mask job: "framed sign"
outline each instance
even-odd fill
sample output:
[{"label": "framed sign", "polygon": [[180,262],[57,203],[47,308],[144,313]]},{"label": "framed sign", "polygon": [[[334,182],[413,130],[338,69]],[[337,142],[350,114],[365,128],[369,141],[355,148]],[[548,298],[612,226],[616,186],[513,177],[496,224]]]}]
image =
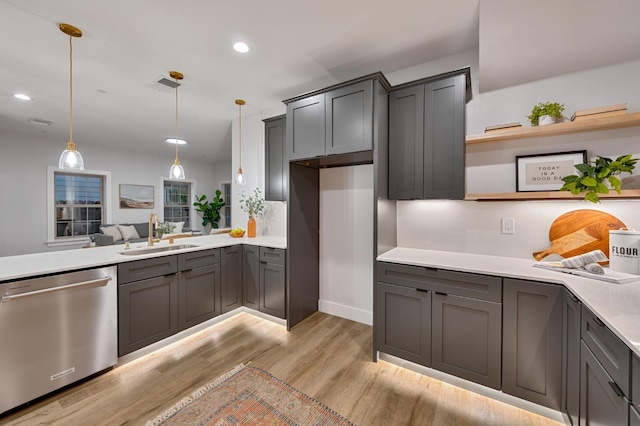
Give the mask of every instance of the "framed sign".
[{"label": "framed sign", "polygon": [[516,156],[516,192],[523,192],[548,191],[558,191],[563,185],[562,177],[578,173],[574,166],[580,164],[587,162],[587,150],[576,151],[522,156]]},{"label": "framed sign", "polygon": [[120,184],[119,191],[119,196],[120,208],[150,209],[154,207],[154,186],[124,184]]}]

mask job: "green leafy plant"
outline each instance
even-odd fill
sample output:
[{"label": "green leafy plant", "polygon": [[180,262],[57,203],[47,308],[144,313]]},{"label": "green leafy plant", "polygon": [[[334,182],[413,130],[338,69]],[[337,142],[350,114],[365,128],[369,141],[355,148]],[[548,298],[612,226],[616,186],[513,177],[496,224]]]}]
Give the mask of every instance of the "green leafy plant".
[{"label": "green leafy plant", "polygon": [[533,107],[531,114],[527,116],[533,126],[538,126],[539,122],[539,118],[544,115],[548,115],[558,120],[562,119],[563,115],[564,108],[564,104],[553,102],[546,102],[544,103],[540,103]]},{"label": "green leafy plant", "polygon": [[165,223],[158,222],[155,227],[156,235],[158,238],[162,238],[163,235],[172,233],[172,232],[176,227],[176,225],[170,222],[163,222]]},{"label": "green leafy plant", "polygon": [[219,222],[221,218],[220,211],[226,204],[222,198],[220,190],[216,190],[214,199],[208,202],[206,195],[204,193],[201,197],[195,196],[196,200],[192,206],[196,207],[196,211],[202,214],[202,225],[205,226],[210,223],[213,229],[217,229],[219,226]]},{"label": "green leafy plant", "polygon": [[632,173],[638,159],[632,158],[631,153],[614,159],[598,156],[594,162],[589,162],[582,164],[575,165],[575,168],[581,173],[578,175],[570,175],[561,179],[565,182],[560,191],[569,191],[573,194],[578,194],[586,191],[584,199],[593,203],[599,203],[599,194],[609,194],[609,187],[605,184],[607,183],[619,194],[621,189],[621,181],[616,175],[625,172]]},{"label": "green leafy plant", "polygon": [[263,196],[262,198],[261,191],[255,187],[253,195],[247,196],[243,193],[241,194],[241,198],[239,202],[241,210],[249,214],[250,217],[260,214],[265,208],[265,200]]}]

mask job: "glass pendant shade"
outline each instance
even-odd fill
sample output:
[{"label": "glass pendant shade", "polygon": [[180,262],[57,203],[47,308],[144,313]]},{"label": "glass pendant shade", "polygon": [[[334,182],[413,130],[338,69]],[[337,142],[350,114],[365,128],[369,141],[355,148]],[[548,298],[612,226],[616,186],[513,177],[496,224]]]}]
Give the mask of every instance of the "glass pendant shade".
[{"label": "glass pendant shade", "polygon": [[69,143],[67,147],[63,152],[60,157],[59,162],[59,169],[69,169],[84,170],[84,165],[83,158],[79,151],[76,151],[75,144]]},{"label": "glass pendant shade", "polygon": [[179,157],[179,151],[178,147],[180,146],[178,135],[179,126],[178,115],[178,87],[181,85],[177,82],[184,78],[183,74],[177,71],[170,71],[169,75],[174,79],[176,84],[175,101],[175,137],[171,139],[176,140],[175,153],[175,157],[174,162],[170,169],[169,178],[175,180],[184,180],[186,177],[184,169],[180,162]]},{"label": "glass pendant shade", "polygon": [[245,183],[242,168],[239,168],[237,172],[237,174],[235,182],[238,185],[244,185]]},{"label": "glass pendant shade", "polygon": [[176,160],[170,169],[170,178],[176,180],[184,180],[186,177],[183,166],[182,166],[178,160]]}]

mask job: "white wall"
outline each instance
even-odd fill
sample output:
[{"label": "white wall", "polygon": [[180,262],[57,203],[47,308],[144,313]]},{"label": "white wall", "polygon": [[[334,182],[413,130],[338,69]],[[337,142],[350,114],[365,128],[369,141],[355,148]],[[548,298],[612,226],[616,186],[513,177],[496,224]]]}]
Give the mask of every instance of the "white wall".
[{"label": "white wall", "polygon": [[[239,208],[239,202],[243,192],[247,195],[252,195],[255,187],[261,190],[263,198],[265,193],[265,151],[264,124],[261,120],[286,113],[284,103],[281,108],[245,115],[246,112],[243,107],[241,153],[240,148],[238,118],[234,119],[232,123],[232,195],[233,199],[232,212],[232,219],[233,227],[241,227],[246,230],[247,228],[248,215]],[[257,235],[286,236],[286,202],[268,201],[263,215],[257,218]],[[246,183],[242,186],[235,184],[235,178],[241,154],[241,164]]]},{"label": "white wall", "polygon": [[373,273],[372,264],[373,242],[373,165],[361,165],[320,170],[320,291],[319,310],[324,312],[371,325],[373,320],[372,308],[373,304]]},{"label": "white wall", "polygon": [[[619,218],[629,227],[640,227],[640,201],[606,200],[597,205],[582,201],[531,201],[509,202],[423,201],[398,202],[398,246],[497,255],[510,257],[531,258],[531,253],[549,247],[548,230],[554,219],[565,212],[577,209],[593,209],[605,211]],[[481,133],[487,125],[520,121],[525,126],[529,126],[526,117],[537,102],[554,101],[566,103],[565,115],[570,116],[575,110],[627,102],[629,112],[640,112],[640,60],[627,63],[569,74],[487,93],[474,93],[474,98],[467,106],[467,134]],[[467,146],[467,193],[504,192],[515,192],[515,156],[587,149],[590,158],[600,155],[611,157],[629,153],[640,156],[640,127],[543,138],[536,138]],[[503,216],[516,218],[516,235],[500,234],[500,220]],[[453,69],[468,65],[470,55],[461,55],[445,62]],[[399,72],[388,77],[395,84],[403,83],[396,77],[410,74]],[[431,70],[429,63],[417,69]],[[472,73],[477,73],[477,67],[472,66]],[[413,72],[411,78],[419,78]],[[472,74],[472,82],[478,78]]]},{"label": "white wall", "polygon": [[[50,250],[45,243],[47,238],[47,167],[57,165],[59,156],[66,141],[53,141],[44,136],[15,135],[0,131],[0,192],[2,196],[1,207],[5,214],[5,226],[3,227],[0,248],[0,256],[32,253]],[[162,217],[163,193],[161,184],[164,177],[168,176],[173,157],[172,149],[146,154],[113,150],[79,143],[78,147],[83,156],[86,170],[111,171],[112,194],[111,199],[111,214],[105,219],[115,223],[147,221],[150,212],[156,212]],[[155,204],[154,209],[120,209],[118,201],[120,183],[155,186],[154,194]],[[199,194],[205,193],[209,199],[217,184],[214,179],[214,165],[182,159],[187,179],[193,183],[193,192]],[[197,217],[196,221],[197,227],[202,228]],[[70,246],[64,248],[76,248],[79,246]]]}]

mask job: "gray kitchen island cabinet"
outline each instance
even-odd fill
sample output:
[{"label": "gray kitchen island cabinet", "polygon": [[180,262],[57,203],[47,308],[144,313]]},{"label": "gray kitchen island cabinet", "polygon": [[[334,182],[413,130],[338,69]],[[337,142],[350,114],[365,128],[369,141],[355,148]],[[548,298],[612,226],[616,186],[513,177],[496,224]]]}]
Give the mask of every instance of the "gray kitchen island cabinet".
[{"label": "gray kitchen island cabinet", "polygon": [[562,357],[562,286],[531,281],[505,278],[503,298],[503,369],[502,388],[504,392],[557,410],[561,410],[562,382],[561,368]]},{"label": "gray kitchen island cabinet", "polygon": [[397,200],[412,199],[463,199],[465,194],[465,102],[466,74],[460,74],[399,89],[389,94],[389,198]]},{"label": "gray kitchen island cabinet", "polygon": [[296,160],[365,151],[373,149],[373,80],[364,80],[305,98],[297,100],[287,104],[286,135],[288,160]]},{"label": "gray kitchen island cabinet", "polygon": [[279,116],[264,120],[265,126],[265,200],[270,201],[286,201],[288,178],[288,163],[286,159],[285,150],[286,116]]},{"label": "gray kitchen island cabinet", "polygon": [[581,325],[581,303],[572,293],[565,289],[563,292],[563,318],[562,373],[562,410],[573,426],[578,426],[579,422],[580,404],[580,381]]},{"label": "gray kitchen island cabinet", "polygon": [[221,265],[220,280],[221,278],[221,313],[229,312],[243,305],[243,290],[242,286],[243,270],[243,248],[240,244],[235,246],[226,247],[220,248],[221,257],[220,261]]}]

